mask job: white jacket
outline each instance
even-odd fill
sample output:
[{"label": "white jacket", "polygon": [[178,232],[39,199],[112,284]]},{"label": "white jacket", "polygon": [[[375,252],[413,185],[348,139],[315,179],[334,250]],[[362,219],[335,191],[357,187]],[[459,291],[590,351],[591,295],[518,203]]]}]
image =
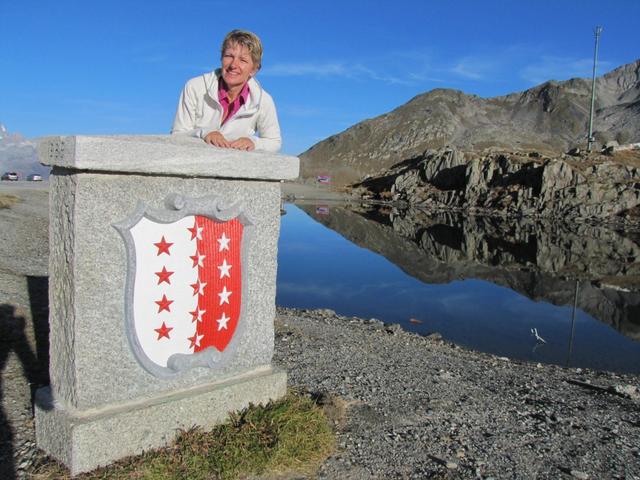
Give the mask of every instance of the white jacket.
[{"label": "white jacket", "polygon": [[263,150],[277,153],[281,146],[281,135],[274,102],[272,98],[253,77],[249,81],[250,91],[248,101],[221,127],[223,109],[218,100],[218,85],[220,70],[202,75],[189,80],[181,93],[171,133],[176,134],[183,134],[204,139],[211,131],[220,131],[225,138],[231,141],[243,137],[249,137],[254,143],[256,150]]}]

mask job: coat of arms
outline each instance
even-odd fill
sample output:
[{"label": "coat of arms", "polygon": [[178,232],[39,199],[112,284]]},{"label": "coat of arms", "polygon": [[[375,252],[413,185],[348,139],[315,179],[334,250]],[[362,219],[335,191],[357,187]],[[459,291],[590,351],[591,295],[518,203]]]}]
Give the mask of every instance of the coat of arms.
[{"label": "coat of arms", "polygon": [[230,208],[220,207],[221,202],[216,197],[192,200],[175,195],[167,197],[168,210],[150,210],[141,204],[132,217],[115,226],[123,237],[127,246],[128,270],[126,300],[126,328],[134,354],[143,367],[155,375],[164,376],[195,366],[218,367],[226,363],[232,352],[234,340],[242,331],[243,258],[245,229],[251,225],[237,206]]}]

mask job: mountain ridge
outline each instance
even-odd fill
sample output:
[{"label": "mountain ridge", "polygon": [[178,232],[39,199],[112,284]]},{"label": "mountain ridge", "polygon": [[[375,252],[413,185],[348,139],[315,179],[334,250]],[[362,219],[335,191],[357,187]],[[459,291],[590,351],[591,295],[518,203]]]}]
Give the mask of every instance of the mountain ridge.
[{"label": "mountain ridge", "polygon": [[[450,146],[464,150],[480,152],[489,149],[502,149],[540,151],[552,154],[562,153],[575,146],[585,144],[590,102],[591,80],[583,78],[575,78],[563,81],[550,80],[526,90],[501,96],[486,98],[452,89],[438,88],[415,96],[404,104],[384,114],[358,123],[316,144],[300,155],[302,162],[302,178],[308,180],[318,175],[330,174],[337,185],[352,183],[371,173],[385,169],[398,162],[422,155],[425,150]],[[599,144],[615,139],[621,143],[640,140],[640,59],[598,77],[596,92],[596,111],[594,123],[594,135]]]},{"label": "mountain ridge", "polygon": [[17,172],[21,179],[25,179],[29,174],[38,174],[45,178],[49,177],[50,168],[40,164],[37,153],[36,144],[35,140],[25,138],[22,134],[15,132],[10,132],[6,126],[0,122],[0,172],[4,173],[6,171]]}]

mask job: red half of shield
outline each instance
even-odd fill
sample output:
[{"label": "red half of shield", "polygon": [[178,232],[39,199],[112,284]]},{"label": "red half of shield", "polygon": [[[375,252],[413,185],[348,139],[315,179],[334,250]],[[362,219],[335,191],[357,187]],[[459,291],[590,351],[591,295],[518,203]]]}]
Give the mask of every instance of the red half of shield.
[{"label": "red half of shield", "polygon": [[224,350],[232,339],[238,324],[241,306],[242,286],[241,250],[243,226],[237,218],[226,222],[218,222],[204,216],[195,216],[194,237],[197,233],[197,247],[194,262],[199,262],[198,271],[198,283],[194,287],[194,294],[198,295],[198,309],[204,313],[201,317],[202,321],[197,321],[195,353],[211,346],[220,351]]}]

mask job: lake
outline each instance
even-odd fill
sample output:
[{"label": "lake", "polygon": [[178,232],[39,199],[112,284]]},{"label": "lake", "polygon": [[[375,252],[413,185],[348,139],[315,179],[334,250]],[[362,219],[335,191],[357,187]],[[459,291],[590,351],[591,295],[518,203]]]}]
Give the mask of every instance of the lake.
[{"label": "lake", "polygon": [[300,308],[329,308],[343,315],[377,319],[402,325],[404,329],[422,334],[439,333],[446,339],[464,347],[520,360],[640,374],[640,236],[582,223],[570,225],[547,224],[526,220],[508,220],[397,210],[388,207],[309,204],[285,204],[286,213],[282,218],[276,303],[281,306]]}]

